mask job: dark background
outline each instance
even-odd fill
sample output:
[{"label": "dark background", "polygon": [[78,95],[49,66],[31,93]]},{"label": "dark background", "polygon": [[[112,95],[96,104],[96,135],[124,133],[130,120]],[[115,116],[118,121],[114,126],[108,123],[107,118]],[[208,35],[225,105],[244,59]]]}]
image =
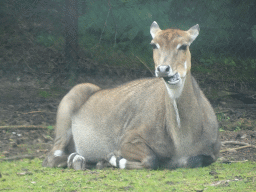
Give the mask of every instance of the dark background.
[{"label": "dark background", "polygon": [[200,34],[195,42],[191,46],[194,73],[210,76],[212,80],[221,80],[228,83],[241,83],[250,88],[255,88],[256,76],[256,0],[225,0],[215,0],[211,1],[201,0],[188,1],[184,0],[163,0],[157,1],[149,0],[27,0],[0,0],[0,66],[1,74],[26,73],[33,73],[38,76],[48,74],[53,76],[57,74],[73,80],[80,72],[94,74],[100,71],[117,75],[153,76],[150,71],[153,71],[152,51],[149,45],[151,38],[149,32],[149,27],[154,20],[158,22],[162,29],[170,28],[178,28],[186,30],[198,23],[200,27]]},{"label": "dark background", "polygon": [[[243,116],[244,118],[248,113],[250,118],[254,119],[256,100],[256,0],[216,0],[212,1],[202,0],[187,1],[181,0],[80,0],[0,0],[0,104],[3,116],[0,125],[11,124],[47,124],[53,125],[55,120],[55,114],[44,120],[32,120],[31,116],[17,120],[16,114],[8,119],[8,114],[19,111],[41,111],[36,109],[45,108],[45,103],[50,104],[52,99],[52,104],[49,108],[55,113],[59,101],[75,84],[85,82],[95,83],[103,88],[112,87],[133,79],[153,76],[154,67],[152,57],[152,49],[149,44],[151,40],[149,29],[152,22],[156,20],[162,29],[170,28],[178,28],[186,30],[198,23],[200,27],[200,34],[190,47],[192,55],[192,73],[196,78],[207,97],[215,107],[228,104],[240,104],[247,112]],[[38,118],[41,119],[47,115]]]}]

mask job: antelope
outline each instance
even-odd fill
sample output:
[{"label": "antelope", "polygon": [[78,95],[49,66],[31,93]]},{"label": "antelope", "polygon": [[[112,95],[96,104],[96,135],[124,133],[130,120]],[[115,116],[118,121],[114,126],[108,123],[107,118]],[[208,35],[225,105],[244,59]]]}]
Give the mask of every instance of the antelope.
[{"label": "antelope", "polygon": [[187,167],[191,168],[209,165],[217,160],[220,148],[218,125],[214,111],[209,102],[199,87],[191,72],[191,56],[189,47],[199,34],[199,28],[198,24],[185,31],[177,29],[171,29],[161,30],[158,24],[154,21],[149,29],[152,37],[153,56],[156,77],[136,80],[115,88],[102,90],[98,86],[88,83],[75,86],[62,100],[58,108],[56,126],[56,137],[54,145],[48,156],[43,162],[43,166],[54,167],[62,167],[67,166],[81,171],[92,165],[101,165],[105,162],[112,166],[123,169],[152,169],[163,168],[172,169],[180,167]]}]

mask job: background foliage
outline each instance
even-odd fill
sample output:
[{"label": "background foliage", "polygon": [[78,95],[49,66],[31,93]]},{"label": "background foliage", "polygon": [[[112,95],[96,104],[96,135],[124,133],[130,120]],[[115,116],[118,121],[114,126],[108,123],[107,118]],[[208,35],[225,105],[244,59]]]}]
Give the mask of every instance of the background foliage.
[{"label": "background foliage", "polygon": [[[78,0],[79,22],[79,42],[82,57],[90,58],[98,62],[100,67],[110,67],[122,70],[132,69],[137,70],[146,70],[145,65],[153,70],[152,51],[149,45],[150,40],[149,27],[153,21],[157,21],[162,29],[170,28],[178,28],[186,30],[198,23],[200,27],[200,35],[191,46],[193,58],[198,65],[192,69],[196,72],[206,73],[213,72],[217,68],[227,68],[227,76],[245,79],[251,81],[255,81],[256,71],[256,60],[255,56],[256,46],[256,0],[241,1],[237,0],[216,0],[212,1],[202,0],[187,1],[183,0],[163,0],[157,1],[149,0]],[[2,0],[0,4],[0,16],[1,20],[0,31],[0,59],[2,63],[0,69],[4,71],[12,69],[35,70],[45,68],[49,73],[66,67],[63,58],[63,48],[65,43],[63,29],[65,4],[65,0],[29,0],[25,1],[19,0]],[[55,53],[50,56],[46,53],[50,59],[42,66],[42,60],[47,58],[36,59],[32,54],[37,53],[37,57],[50,50]],[[87,70],[92,67],[87,63],[80,61],[78,68]],[[14,50],[21,46],[23,51],[15,51],[17,55],[10,58],[10,49]],[[33,47],[33,52],[29,50]]]}]

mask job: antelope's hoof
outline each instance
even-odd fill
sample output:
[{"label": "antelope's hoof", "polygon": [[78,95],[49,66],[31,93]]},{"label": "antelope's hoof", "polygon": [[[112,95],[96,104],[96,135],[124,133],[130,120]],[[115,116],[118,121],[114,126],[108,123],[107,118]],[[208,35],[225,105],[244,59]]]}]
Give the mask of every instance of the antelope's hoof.
[{"label": "antelope's hoof", "polygon": [[67,160],[68,156],[66,154],[62,153],[60,155],[59,151],[61,150],[57,150],[57,153],[50,153],[44,160],[42,164],[42,166],[47,167],[60,167],[62,168],[67,167]]},{"label": "antelope's hoof", "polygon": [[68,168],[72,168],[76,170],[85,170],[86,162],[84,157],[76,153],[73,153],[69,155],[67,162]]}]

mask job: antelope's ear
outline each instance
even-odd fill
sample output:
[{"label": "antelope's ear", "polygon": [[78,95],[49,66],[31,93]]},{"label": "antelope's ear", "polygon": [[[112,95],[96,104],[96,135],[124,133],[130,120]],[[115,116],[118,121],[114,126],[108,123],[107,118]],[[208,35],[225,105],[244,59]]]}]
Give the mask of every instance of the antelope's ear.
[{"label": "antelope's ear", "polygon": [[196,39],[199,34],[200,29],[198,24],[195,25],[188,30],[187,33],[189,34],[190,38],[190,43],[189,41],[190,44]]},{"label": "antelope's ear", "polygon": [[155,20],[151,25],[150,28],[150,33],[153,39],[154,39],[155,36],[158,31],[162,31],[161,30],[159,26]]}]

